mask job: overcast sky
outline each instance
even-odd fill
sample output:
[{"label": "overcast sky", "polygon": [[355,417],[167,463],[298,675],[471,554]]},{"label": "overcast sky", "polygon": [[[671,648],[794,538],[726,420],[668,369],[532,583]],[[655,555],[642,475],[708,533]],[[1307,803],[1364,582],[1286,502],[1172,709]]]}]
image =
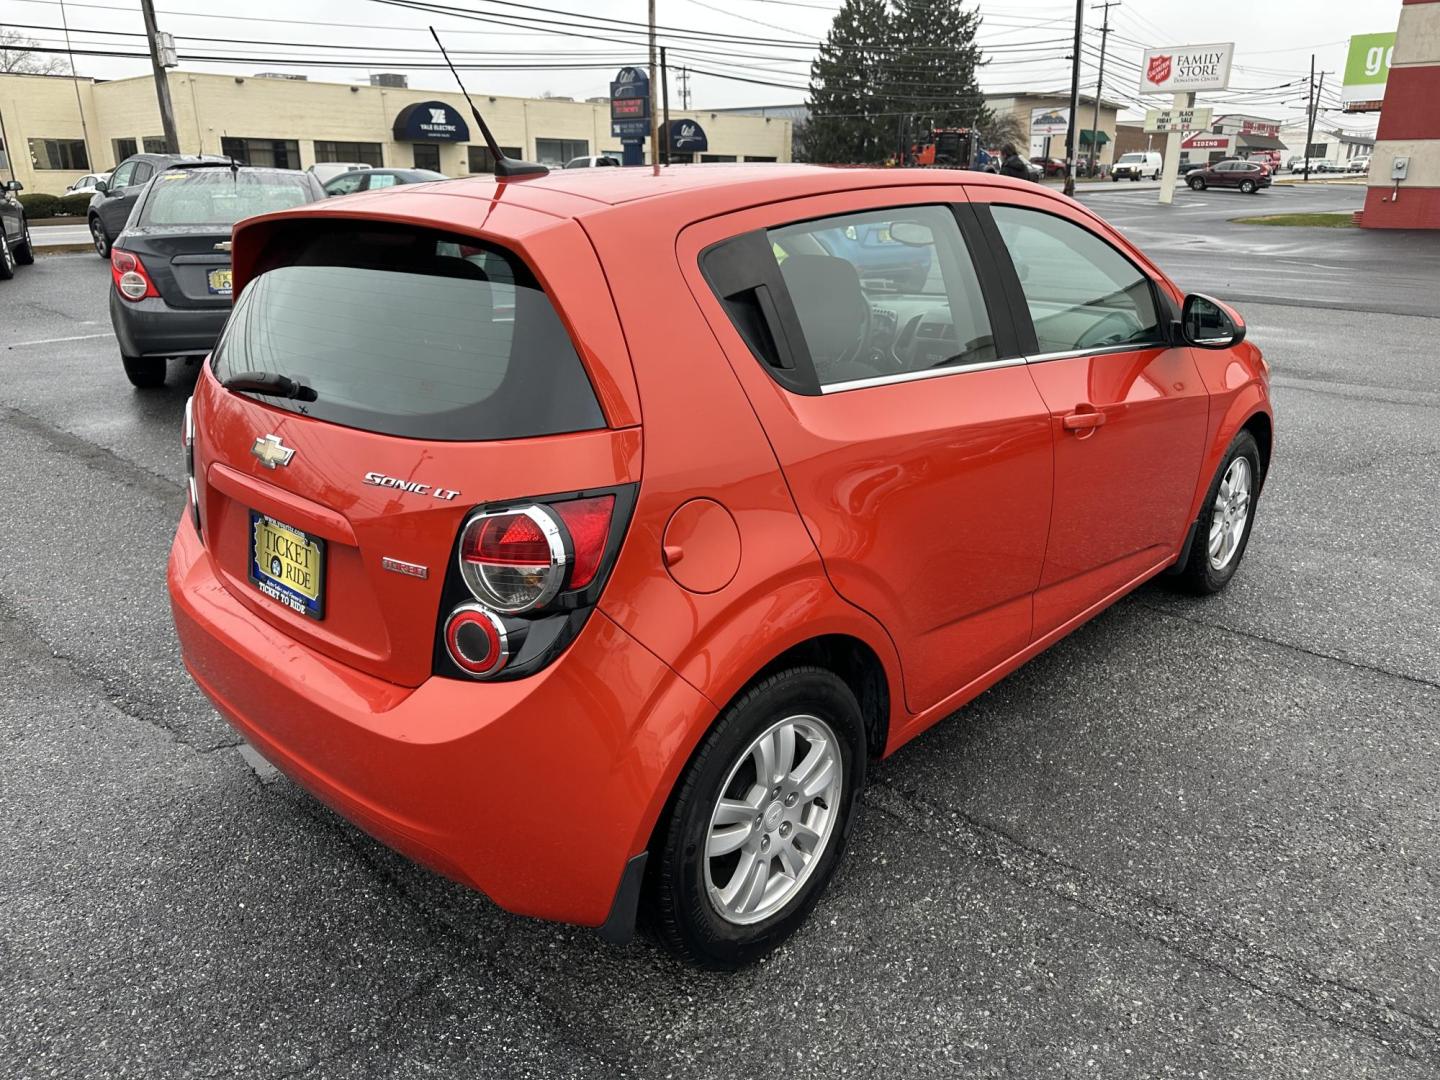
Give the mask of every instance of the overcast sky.
[{"label": "overcast sky", "polygon": [[[617,66],[645,62],[644,40],[635,33],[646,17],[646,0],[438,0],[443,6],[466,9],[491,21],[428,13],[374,0],[156,0],[160,28],[175,35],[182,56],[221,54],[241,58],[240,64],[182,60],[184,68],[242,74],[264,71],[302,72],[314,80],[363,81],[371,71],[404,70],[403,62],[429,63],[427,23],[436,24],[452,51],[464,52],[464,63],[499,65],[592,64],[585,70],[466,70],[470,90],[511,95],[555,94],[580,98],[604,94]],[[1112,10],[1105,92],[1139,114],[1138,65],[1143,47],[1235,41],[1237,48],[1230,93],[1201,104],[1283,120],[1303,116],[1311,52],[1326,75],[1326,99],[1335,104],[1349,36],[1395,29],[1402,0],[1127,0]],[[823,37],[841,0],[656,0],[670,56],[672,106],[679,106],[679,66],[689,67],[692,105],[701,108],[803,101],[813,43]],[[980,38],[991,60],[981,77],[986,90],[1069,88],[1068,52],[1075,7],[1060,0],[982,0],[978,6],[986,22]],[[144,44],[138,0],[64,0],[74,48],[142,52]],[[0,0],[0,24],[56,46],[63,43],[58,31],[21,26],[61,27],[60,0]],[[106,78],[147,74],[148,61],[79,55],[78,74]],[[1087,38],[1082,86],[1094,93],[1100,13],[1086,0]],[[411,86],[450,89],[448,72],[410,70]],[[1325,114],[1332,124],[1359,131],[1373,130],[1375,117]],[[371,66],[305,67],[294,60],[321,59]],[[618,21],[607,25],[568,16],[577,12]]]}]

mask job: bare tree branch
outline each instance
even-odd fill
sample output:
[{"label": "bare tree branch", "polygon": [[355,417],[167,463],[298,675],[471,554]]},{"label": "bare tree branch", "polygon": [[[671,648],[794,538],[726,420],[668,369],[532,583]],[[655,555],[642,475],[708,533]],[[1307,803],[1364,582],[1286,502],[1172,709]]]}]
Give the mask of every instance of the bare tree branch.
[{"label": "bare tree branch", "polygon": [[17,32],[0,29],[0,73],[59,75],[69,73],[69,65],[66,59],[58,54],[37,53],[38,42]]}]

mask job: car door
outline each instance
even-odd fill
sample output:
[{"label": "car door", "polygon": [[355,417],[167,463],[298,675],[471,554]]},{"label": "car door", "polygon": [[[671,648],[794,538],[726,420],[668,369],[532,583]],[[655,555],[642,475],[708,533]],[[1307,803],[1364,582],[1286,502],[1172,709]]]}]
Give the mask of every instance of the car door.
[{"label": "car door", "polygon": [[153,177],[154,167],[144,160],[124,163],[116,172],[117,181],[110,188],[100,208],[100,213],[107,232],[112,238],[117,236],[124,228],[135,203],[144,186]]},{"label": "car door", "polygon": [[[1042,568],[1053,464],[1049,415],[1019,353],[1007,309],[980,281],[993,272],[960,186],[875,189],[776,203],[694,224],[679,239],[680,263],[766,432],[800,513],[837,593],[876,618],[890,633],[901,659],[905,699],[912,712],[935,704],[1015,656],[1030,640],[1032,596]],[[859,261],[866,248],[851,237],[889,246],[886,275],[874,275]]]},{"label": "car door", "polygon": [[1174,299],[1125,249],[1122,240],[1084,212],[1053,199],[991,189],[978,211],[1000,254],[1010,256],[1000,267],[1015,297],[1029,369],[1051,415],[1054,439],[1054,501],[1042,575],[1035,599],[1035,635],[1040,638],[1174,558],[1185,535],[1207,433],[1209,397],[1189,348],[1170,345],[1175,314]]},{"label": "car door", "polygon": [[12,191],[6,189],[0,191],[0,228],[7,239],[12,242],[18,241],[23,230],[23,214],[19,203]]}]

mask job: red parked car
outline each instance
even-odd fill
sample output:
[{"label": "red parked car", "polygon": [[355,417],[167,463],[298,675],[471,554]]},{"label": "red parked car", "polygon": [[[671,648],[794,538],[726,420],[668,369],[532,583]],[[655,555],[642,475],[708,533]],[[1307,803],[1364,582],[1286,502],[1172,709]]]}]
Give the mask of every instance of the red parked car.
[{"label": "red parked car", "polygon": [[[1125,238],[1084,207],[1047,190],[983,173],[774,167],[572,170],[505,182],[482,177],[353,196],[247,220],[234,231],[234,312],[186,408],[191,504],[176,534],[167,574],[184,662],[237,730],[295,781],[381,840],[521,914],[591,926],[624,941],[642,905],[668,945],[699,963],[727,968],[756,957],[791,933],[815,904],[839,861],[867,769],[1146,580],[1166,572],[1195,594],[1223,589],[1243,556],[1273,444],[1267,367],[1234,311],[1204,296],[1185,296]],[[861,274],[836,236],[915,251],[924,280]]]},{"label": "red parked car", "polygon": [[1225,159],[1187,173],[1185,180],[1192,190],[1201,191],[1209,187],[1227,187],[1238,188],[1242,193],[1253,194],[1264,188],[1271,187],[1272,181],[1269,168],[1263,163],[1239,159]]}]

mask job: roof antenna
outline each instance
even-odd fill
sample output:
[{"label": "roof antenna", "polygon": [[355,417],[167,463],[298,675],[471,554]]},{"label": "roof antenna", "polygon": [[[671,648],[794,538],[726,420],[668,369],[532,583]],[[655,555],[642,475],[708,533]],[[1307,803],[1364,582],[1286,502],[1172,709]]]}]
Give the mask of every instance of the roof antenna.
[{"label": "roof antenna", "polygon": [[494,161],[494,173],[499,181],[510,177],[520,177],[548,174],[549,170],[545,165],[507,157],[497,143],[492,133],[466,90],[433,25],[429,29],[469,106],[473,117],[479,127]]}]

